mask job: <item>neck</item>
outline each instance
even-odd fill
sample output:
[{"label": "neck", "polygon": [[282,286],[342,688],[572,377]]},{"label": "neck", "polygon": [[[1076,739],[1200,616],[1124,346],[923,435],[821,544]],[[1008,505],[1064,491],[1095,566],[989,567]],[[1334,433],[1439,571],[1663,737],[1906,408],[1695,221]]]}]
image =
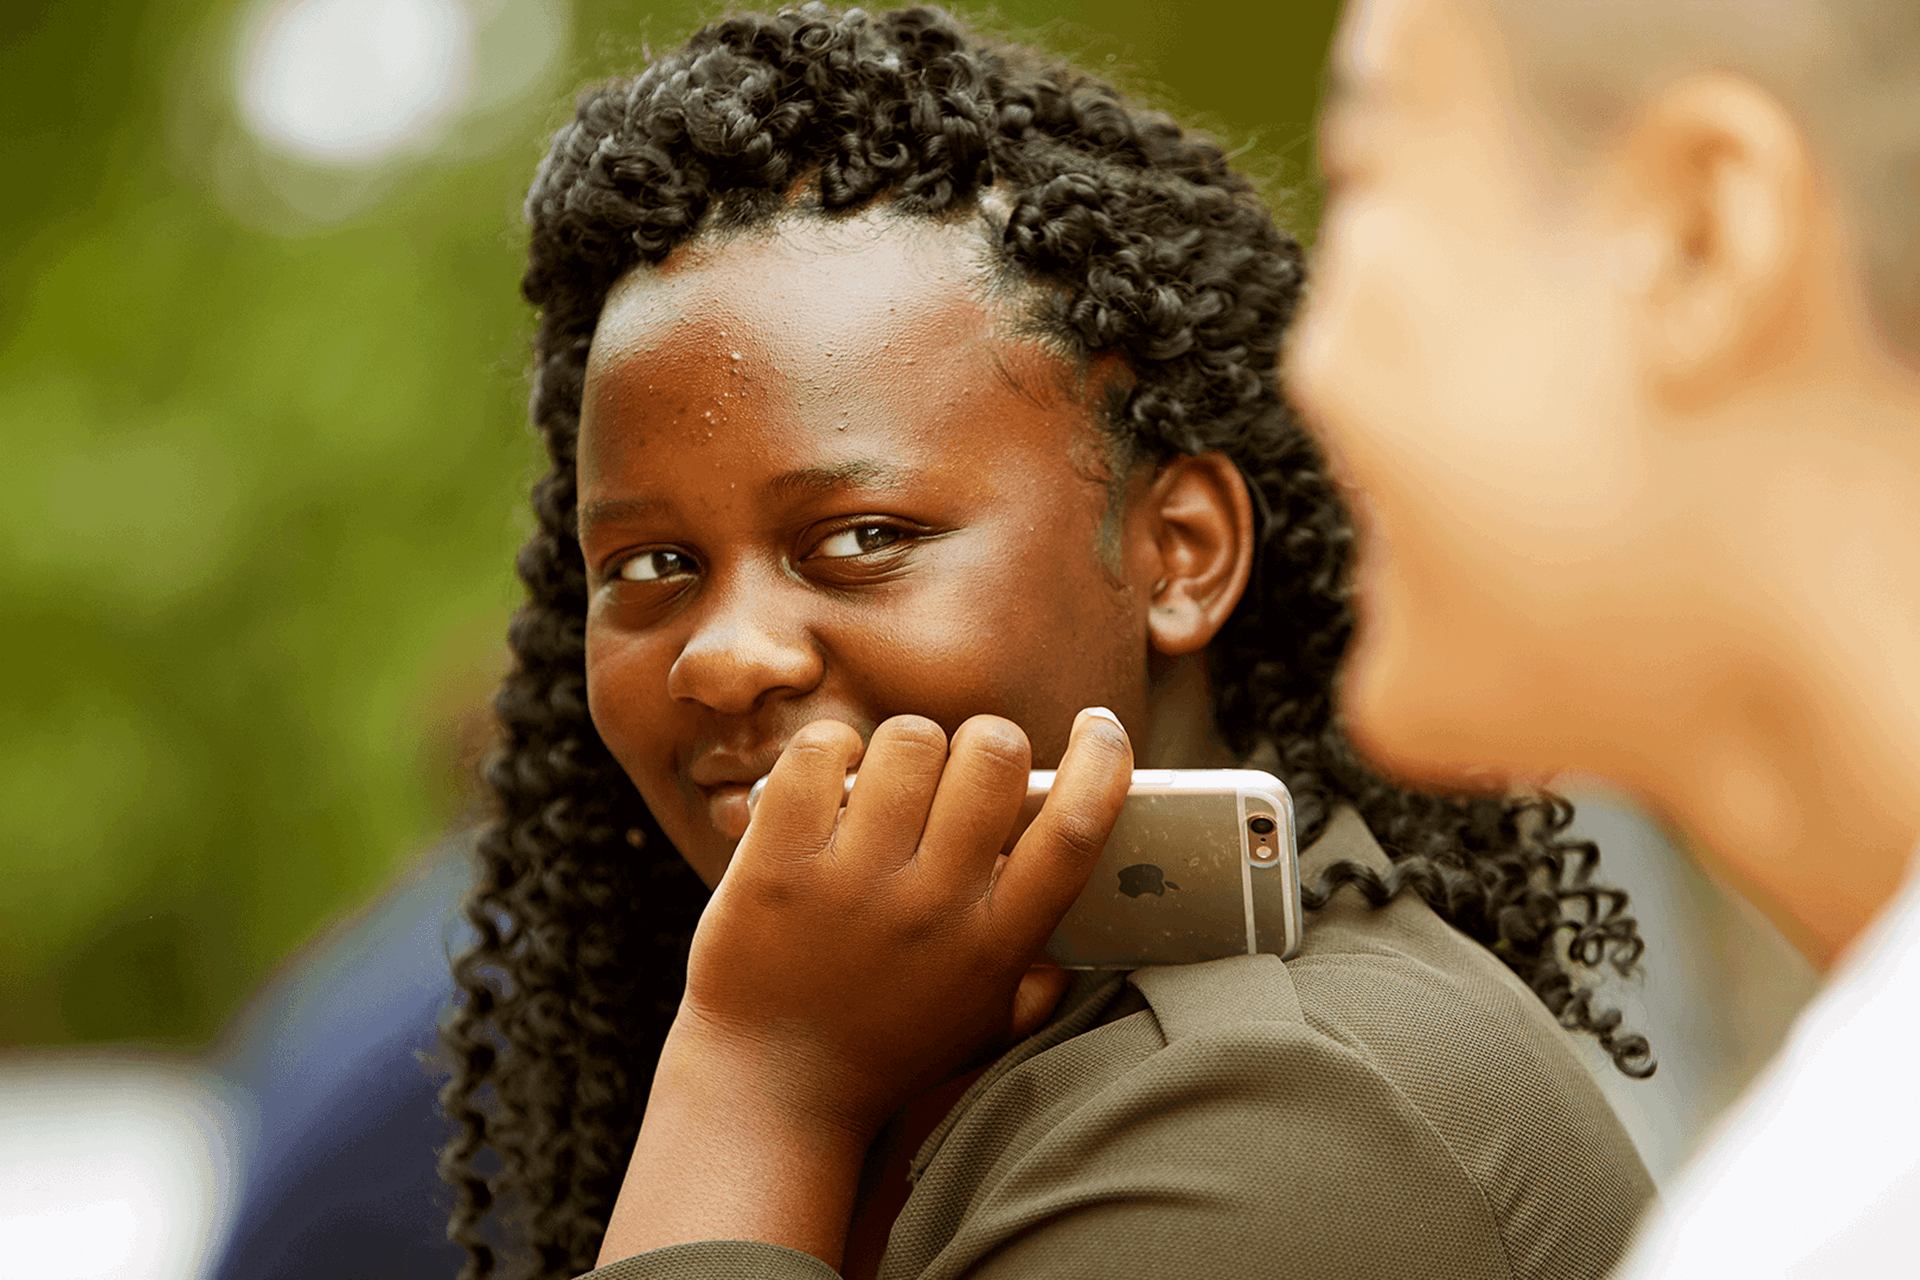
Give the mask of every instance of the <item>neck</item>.
[{"label": "neck", "polygon": [[1714,461],[1687,473],[1714,490],[1703,495],[1724,526],[1695,540],[1707,571],[1695,586],[1712,603],[1691,616],[1721,618],[1682,637],[1682,657],[1652,682],[1661,707],[1641,706],[1661,727],[1653,748],[1617,764],[1619,776],[1652,799],[1705,846],[1708,857],[1763,906],[1816,964],[1828,966],[1898,889],[1920,834],[1920,407],[1920,401],[1857,384],[1763,441],[1704,432],[1697,446]]},{"label": "neck", "polygon": [[[1692,716],[1668,718],[1673,754],[1642,759],[1632,784],[1696,839],[1701,858],[1758,904],[1815,965],[1828,968],[1898,889],[1920,834],[1920,793],[1913,764],[1920,756],[1920,733],[1911,725],[1889,734],[1858,701],[1844,708],[1822,694],[1832,683],[1811,680],[1727,685]],[[1910,745],[1902,751],[1890,744],[1903,737]]]},{"label": "neck", "polygon": [[1216,729],[1204,652],[1175,658],[1158,658],[1152,671],[1148,695],[1148,729],[1144,741],[1136,747],[1136,768],[1234,768],[1237,762]]}]

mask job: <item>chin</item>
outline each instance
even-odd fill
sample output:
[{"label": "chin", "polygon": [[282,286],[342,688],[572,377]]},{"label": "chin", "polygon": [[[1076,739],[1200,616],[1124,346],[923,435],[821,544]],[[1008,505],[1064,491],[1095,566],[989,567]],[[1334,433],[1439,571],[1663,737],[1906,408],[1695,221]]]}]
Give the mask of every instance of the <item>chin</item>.
[{"label": "chin", "polygon": [[1467,692],[1467,683],[1443,661],[1414,662],[1385,645],[1359,644],[1341,672],[1338,692],[1345,730],[1369,764],[1394,782],[1419,789],[1454,792],[1502,791],[1509,777],[1536,772],[1512,756],[1515,743],[1487,719],[1488,700]]}]

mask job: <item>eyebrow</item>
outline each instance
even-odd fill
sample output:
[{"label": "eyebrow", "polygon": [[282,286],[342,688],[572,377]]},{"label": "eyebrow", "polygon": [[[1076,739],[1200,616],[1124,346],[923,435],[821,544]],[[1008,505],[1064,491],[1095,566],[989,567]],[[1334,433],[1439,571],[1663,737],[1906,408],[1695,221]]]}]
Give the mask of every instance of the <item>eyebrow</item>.
[{"label": "eyebrow", "polygon": [[1324,72],[1323,90],[1319,105],[1319,111],[1322,118],[1363,97],[1365,92],[1364,87],[1359,78],[1336,57],[1329,60]]},{"label": "eyebrow", "polygon": [[[784,499],[803,494],[823,493],[856,488],[891,489],[905,487],[911,473],[875,460],[855,459],[830,466],[802,468],[783,473],[769,482],[767,488],[772,497]],[[622,497],[595,500],[580,505],[577,522],[578,535],[583,537],[589,529],[605,524],[641,519],[657,511],[661,504],[656,500],[645,497]]]},{"label": "eyebrow", "polygon": [[1342,30],[1336,33],[1322,68],[1322,92],[1319,112],[1323,119],[1338,110],[1363,104],[1379,96],[1378,68],[1365,62],[1356,46],[1354,33]]},{"label": "eyebrow", "polygon": [[772,496],[783,498],[809,493],[817,493],[856,488],[892,489],[902,487],[907,481],[907,475],[896,468],[875,460],[855,459],[829,466],[804,468],[784,473],[770,481],[767,487]]},{"label": "eyebrow", "polygon": [[1372,115],[1379,106],[1381,95],[1377,82],[1343,56],[1335,55],[1326,65],[1323,91],[1314,128],[1313,141],[1318,162],[1324,173],[1329,161],[1340,162],[1346,160],[1346,148],[1339,144],[1350,137],[1356,121]]},{"label": "eyebrow", "polygon": [[641,518],[659,505],[646,498],[615,498],[597,500],[580,505],[577,517],[577,532],[582,538],[589,528],[604,524]]},{"label": "eyebrow", "polygon": [[1340,114],[1370,105],[1380,97],[1380,89],[1374,77],[1352,63],[1349,57],[1337,52],[1328,61],[1324,70],[1323,90],[1319,106],[1319,119],[1323,122]]}]

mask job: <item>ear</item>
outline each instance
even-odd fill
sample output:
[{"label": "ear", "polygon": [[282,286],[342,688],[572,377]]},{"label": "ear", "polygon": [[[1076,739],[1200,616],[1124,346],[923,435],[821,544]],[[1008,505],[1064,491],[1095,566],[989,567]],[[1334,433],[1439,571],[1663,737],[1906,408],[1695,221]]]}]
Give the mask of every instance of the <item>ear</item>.
[{"label": "ear", "polygon": [[1158,467],[1142,500],[1143,530],[1150,539],[1147,628],[1153,651],[1171,658],[1201,651],[1210,642],[1236,606],[1248,585],[1253,557],[1253,510],[1246,482],[1233,462],[1223,453],[1209,452],[1193,456],[1176,456]]},{"label": "ear", "polygon": [[1718,73],[1687,77],[1654,96],[1614,147],[1626,183],[1623,226],[1614,247],[1614,267],[1637,300],[1639,326],[1657,388],[1682,401],[1712,398],[1723,386],[1773,366],[1803,320],[1805,274],[1813,259],[1814,218],[1819,192],[1808,146],[1794,119],[1774,96],[1743,77]]}]

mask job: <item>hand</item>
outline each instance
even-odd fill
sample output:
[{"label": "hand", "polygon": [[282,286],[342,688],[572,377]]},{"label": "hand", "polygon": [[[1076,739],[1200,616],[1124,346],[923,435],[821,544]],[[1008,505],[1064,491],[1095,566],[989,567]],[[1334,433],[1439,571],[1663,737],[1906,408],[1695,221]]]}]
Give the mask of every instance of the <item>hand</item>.
[{"label": "hand", "polygon": [[[801,1113],[869,1138],[904,1099],[944,1077],[974,1051],[1009,1030],[1017,987],[1051,931],[1083,887],[1127,792],[1132,756],[1123,731],[1110,721],[1083,715],[1076,725],[1049,801],[1007,858],[999,857],[1025,795],[1031,753],[1024,732],[1007,720],[983,716],[965,722],[949,741],[937,725],[921,717],[897,717],[877,727],[864,751],[856,731],[838,722],[817,722],[794,736],[773,772],[757,812],[695,934],[680,1022],[696,1039],[766,1060],[773,1087]],[[857,764],[864,766],[843,811],[840,804],[844,775]]]},{"label": "hand", "polygon": [[[1025,795],[1031,750],[1021,729],[997,717],[975,717],[947,738],[930,720],[901,716],[879,725],[867,746],[846,724],[817,721],[791,739],[694,937],[686,996],[662,1055],[639,1142],[601,1256],[602,1261],[678,1241],[718,1238],[761,1239],[805,1250],[837,1265],[865,1148],[893,1110],[1011,1030],[1017,991],[1046,939],[1082,889],[1128,792],[1131,746],[1116,722],[1081,713],[1047,802],[1007,857],[1001,854]],[[842,812],[844,776],[864,764]]]}]

